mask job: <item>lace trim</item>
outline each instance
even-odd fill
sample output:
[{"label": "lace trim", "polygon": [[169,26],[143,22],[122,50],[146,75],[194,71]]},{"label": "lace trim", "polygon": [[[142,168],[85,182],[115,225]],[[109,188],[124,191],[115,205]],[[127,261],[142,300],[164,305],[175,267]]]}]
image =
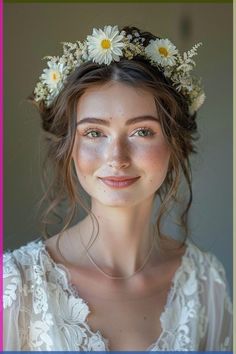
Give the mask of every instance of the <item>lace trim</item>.
[{"label": "lace trim", "polygon": [[[174,297],[179,278],[182,273],[192,245],[188,238],[185,243],[187,247],[183,255],[182,255],[180,264],[171,280],[171,284],[170,288],[168,292],[166,303],[160,317],[161,329],[161,333],[157,340],[148,347],[145,351],[152,351],[158,349],[158,344],[161,340],[165,333],[164,327],[163,322],[164,324],[164,319],[169,308],[170,307]],[[90,332],[94,334],[90,327],[88,323],[88,319],[87,318],[90,312],[89,304],[82,298],[80,296],[78,291],[71,281],[71,276],[69,271],[63,264],[57,263],[53,260],[46,248],[45,243],[40,240],[38,243],[47,258],[53,266],[54,270],[58,272],[60,276],[58,280],[59,284],[63,287],[64,291],[69,291],[70,294],[77,299],[82,300],[83,304],[87,306],[88,314],[85,319],[86,324]],[[109,346],[109,339],[105,338],[99,330],[94,333],[99,335],[106,348],[106,351],[110,351]]]},{"label": "lace trim", "polygon": [[[16,296],[16,286],[22,287],[14,281],[16,276],[21,279],[15,260],[24,266],[26,279],[29,283],[29,289],[26,283],[21,290],[25,296],[32,294],[33,298],[34,314],[38,315],[38,320],[31,323],[29,327],[31,332],[25,334],[26,338],[24,349],[41,350],[41,345],[45,346],[48,350],[52,350],[52,341],[48,331],[53,327],[52,316],[48,311],[46,293],[60,297],[60,306],[53,311],[59,315],[58,326],[64,334],[69,350],[109,351],[109,340],[103,337],[100,331],[93,332],[89,326],[87,318],[90,312],[88,303],[79,295],[79,290],[72,284],[70,272],[64,265],[55,262],[51,257],[42,240],[38,239],[9,254],[3,255],[6,265],[4,269],[6,278],[11,276],[13,279],[6,291],[6,307],[11,306]],[[200,346],[199,342],[195,343],[191,333],[191,321],[195,322],[199,317],[198,328],[199,341],[205,337],[207,327],[206,308],[200,301],[200,296],[202,292],[202,281],[207,282],[206,268],[211,273],[215,281],[224,286],[224,268],[212,254],[204,252],[187,239],[186,249],[181,258],[181,262],[172,279],[165,306],[160,317],[161,333],[155,342],[148,347],[145,351],[176,350],[186,351],[195,350]],[[222,338],[222,348],[227,348],[230,338]],[[230,302],[225,299],[225,306],[230,309]],[[44,286],[49,287],[44,291]]]}]

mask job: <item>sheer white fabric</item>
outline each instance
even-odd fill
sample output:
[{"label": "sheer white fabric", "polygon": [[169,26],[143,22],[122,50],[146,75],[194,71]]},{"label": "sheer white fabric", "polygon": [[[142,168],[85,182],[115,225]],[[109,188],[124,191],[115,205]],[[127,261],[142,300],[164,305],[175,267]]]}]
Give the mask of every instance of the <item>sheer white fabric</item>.
[{"label": "sheer white fabric", "polygon": [[[56,264],[49,255],[42,240],[38,239],[12,252],[4,253],[4,291],[3,296],[4,318],[4,350],[39,351],[109,351],[109,340],[103,337],[99,330],[95,333],[90,329],[86,319],[90,312],[89,305],[79,295],[70,283],[69,272],[61,265]],[[175,273],[165,308],[161,316],[162,333],[156,341],[145,351],[195,351],[232,350],[232,305],[228,295],[224,268],[217,258],[210,253],[202,251],[191,242],[187,240],[187,247],[180,266]]]}]

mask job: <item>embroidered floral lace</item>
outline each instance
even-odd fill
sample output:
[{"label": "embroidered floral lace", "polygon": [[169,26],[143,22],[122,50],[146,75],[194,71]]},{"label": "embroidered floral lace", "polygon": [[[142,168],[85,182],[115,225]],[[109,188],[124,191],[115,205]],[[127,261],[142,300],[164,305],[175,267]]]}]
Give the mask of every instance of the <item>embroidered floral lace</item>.
[{"label": "embroidered floral lace", "polygon": [[[3,296],[4,314],[4,350],[39,351],[109,351],[109,340],[103,337],[100,331],[94,332],[89,328],[87,317],[90,312],[89,306],[78,294],[71,284],[69,274],[66,268],[55,263],[49,255],[42,240],[38,239],[12,252],[4,253],[4,292]],[[162,333],[156,341],[145,351],[215,351],[232,350],[232,305],[227,292],[225,273],[223,266],[215,256],[210,253],[202,251],[190,241],[187,241],[187,247],[180,266],[175,273],[164,310],[161,316]]]}]

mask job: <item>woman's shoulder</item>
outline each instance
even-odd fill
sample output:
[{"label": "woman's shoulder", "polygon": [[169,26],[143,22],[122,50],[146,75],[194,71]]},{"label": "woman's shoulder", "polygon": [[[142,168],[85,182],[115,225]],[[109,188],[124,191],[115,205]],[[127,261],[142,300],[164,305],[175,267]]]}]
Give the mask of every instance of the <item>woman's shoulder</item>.
[{"label": "woman's shoulder", "polygon": [[3,275],[7,276],[10,275],[15,272],[17,268],[19,269],[21,265],[28,265],[33,263],[37,261],[38,255],[43,245],[43,241],[39,238],[32,241],[13,250],[8,249],[4,252],[3,257]]},{"label": "woman's shoulder", "polygon": [[194,274],[196,278],[200,281],[204,281],[208,286],[212,286],[214,284],[218,284],[225,288],[228,288],[228,283],[225,268],[223,264],[219,259],[212,251],[203,249],[199,246],[195,244],[192,240],[187,241],[187,245],[185,264],[185,270],[190,274]]},{"label": "woman's shoulder", "polygon": [[39,262],[38,257],[39,252],[42,246],[42,240],[38,239],[33,241],[14,250],[7,250],[3,255],[3,305],[4,309],[10,307],[14,302],[19,300],[18,295],[24,291],[24,284],[28,278],[28,267],[34,267]]},{"label": "woman's shoulder", "polygon": [[214,269],[219,271],[222,275],[225,273],[224,267],[222,263],[216,255],[210,250],[204,249],[198,245],[192,240],[188,240],[186,243],[187,245],[187,249],[190,258],[196,265],[201,266],[201,265],[206,266],[208,270],[210,269]]},{"label": "woman's shoulder", "polygon": [[181,266],[179,267],[180,273],[184,272],[193,274],[194,273],[197,278],[205,280],[211,275],[215,278],[216,281],[222,282],[223,279],[225,279],[225,269],[222,263],[216,255],[208,249],[208,250],[196,244],[195,241],[190,238],[187,238],[184,243],[176,240],[171,239],[169,243],[174,250],[181,250],[176,252],[177,256],[182,258]]}]

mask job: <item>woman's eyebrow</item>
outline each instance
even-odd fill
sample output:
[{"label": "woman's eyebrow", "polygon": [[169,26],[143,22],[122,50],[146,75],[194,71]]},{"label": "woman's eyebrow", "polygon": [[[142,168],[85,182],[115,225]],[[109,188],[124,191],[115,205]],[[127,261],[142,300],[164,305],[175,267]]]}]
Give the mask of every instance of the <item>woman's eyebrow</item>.
[{"label": "woman's eyebrow", "polygon": [[[158,117],[155,117],[150,115],[146,115],[144,116],[140,116],[132,118],[126,121],[125,125],[129,125],[137,123],[144,121],[154,121],[159,123],[159,121]],[[77,122],[77,125],[80,125],[88,123],[98,124],[103,125],[110,126],[110,122],[107,120],[102,119],[98,118],[88,117],[87,118],[83,118],[83,119]]]}]

